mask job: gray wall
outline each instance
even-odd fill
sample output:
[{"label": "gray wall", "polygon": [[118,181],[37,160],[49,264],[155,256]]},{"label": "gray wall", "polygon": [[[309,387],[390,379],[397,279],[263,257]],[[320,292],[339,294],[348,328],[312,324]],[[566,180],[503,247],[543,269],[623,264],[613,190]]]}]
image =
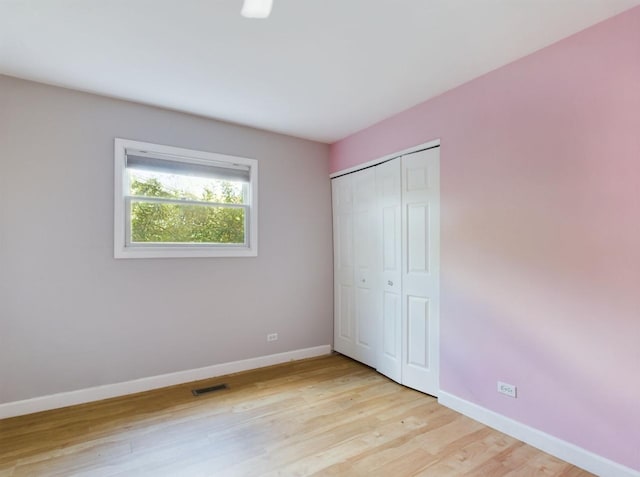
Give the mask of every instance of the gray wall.
[{"label": "gray wall", "polygon": [[[332,267],[330,191],[327,145],[170,111],[0,76],[0,403],[332,343]],[[255,258],[155,259],[115,260],[113,254],[113,137],[132,139],[253,158],[259,160],[259,256]],[[266,333],[279,332],[279,341],[266,343]]]}]

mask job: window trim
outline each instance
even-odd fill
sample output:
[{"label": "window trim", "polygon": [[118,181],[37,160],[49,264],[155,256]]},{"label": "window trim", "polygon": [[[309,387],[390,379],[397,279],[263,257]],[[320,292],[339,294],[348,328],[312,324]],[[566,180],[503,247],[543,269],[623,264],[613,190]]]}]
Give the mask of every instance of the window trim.
[{"label": "window trim", "polygon": [[[254,159],[143,142],[119,138],[115,138],[114,143],[114,258],[171,258],[194,257],[257,257],[258,241],[258,161]],[[246,188],[248,197],[245,206],[246,236],[246,245],[224,244],[186,244],[182,243],[170,244],[128,244],[127,235],[130,225],[126,207],[129,201],[127,190],[126,159],[127,149],[141,151],[168,157],[175,161],[190,162],[197,164],[238,164],[248,166],[250,170],[250,179]]]}]

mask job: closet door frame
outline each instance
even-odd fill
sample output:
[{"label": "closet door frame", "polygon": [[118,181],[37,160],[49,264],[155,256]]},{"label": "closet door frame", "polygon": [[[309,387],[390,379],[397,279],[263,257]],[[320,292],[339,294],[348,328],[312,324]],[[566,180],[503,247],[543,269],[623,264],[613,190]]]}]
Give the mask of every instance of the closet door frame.
[{"label": "closet door frame", "polygon": [[440,139],[436,139],[390,154],[386,155],[376,159],[344,169],[334,172],[329,175],[329,178],[332,179],[354,172],[374,166],[405,155],[424,150],[441,146]]}]

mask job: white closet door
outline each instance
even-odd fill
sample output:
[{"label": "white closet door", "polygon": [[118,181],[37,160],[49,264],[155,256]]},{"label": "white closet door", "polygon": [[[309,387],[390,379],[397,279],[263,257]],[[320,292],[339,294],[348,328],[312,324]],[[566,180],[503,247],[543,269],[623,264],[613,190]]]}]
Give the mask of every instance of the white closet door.
[{"label": "white closet door", "polygon": [[353,185],[353,235],[354,247],[355,327],[355,354],[354,358],[372,367],[376,367],[376,345],[377,335],[376,331],[378,311],[376,304],[376,299],[378,287],[375,280],[377,264],[375,227],[376,209],[376,194],[375,171],[373,168],[350,174]]},{"label": "white closet door", "polygon": [[417,390],[437,396],[439,387],[439,345],[439,214],[439,147],[402,156],[402,199],[403,245],[402,259],[403,342],[402,383]]},{"label": "white closet door", "polygon": [[353,229],[353,188],[351,177],[347,175],[332,180],[333,231],[334,239],[334,350],[352,357],[355,353],[354,309],[354,252]]},{"label": "white closet door", "polygon": [[377,325],[378,333],[377,370],[381,373],[396,381],[401,383],[402,351],[402,293],[401,281],[402,277],[401,240],[401,160],[397,158],[375,167],[376,179],[376,194],[378,198],[377,223],[377,254],[380,258],[377,282],[379,286],[378,301],[377,306],[380,311]]}]

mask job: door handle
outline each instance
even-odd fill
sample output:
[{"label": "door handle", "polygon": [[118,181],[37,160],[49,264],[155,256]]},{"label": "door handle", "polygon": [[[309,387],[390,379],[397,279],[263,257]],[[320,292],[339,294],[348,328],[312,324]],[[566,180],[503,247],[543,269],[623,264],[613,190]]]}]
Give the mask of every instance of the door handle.
[{"label": "door handle", "polygon": [[393,286],[393,281],[389,280],[387,281],[389,282],[387,282],[389,286]]}]

